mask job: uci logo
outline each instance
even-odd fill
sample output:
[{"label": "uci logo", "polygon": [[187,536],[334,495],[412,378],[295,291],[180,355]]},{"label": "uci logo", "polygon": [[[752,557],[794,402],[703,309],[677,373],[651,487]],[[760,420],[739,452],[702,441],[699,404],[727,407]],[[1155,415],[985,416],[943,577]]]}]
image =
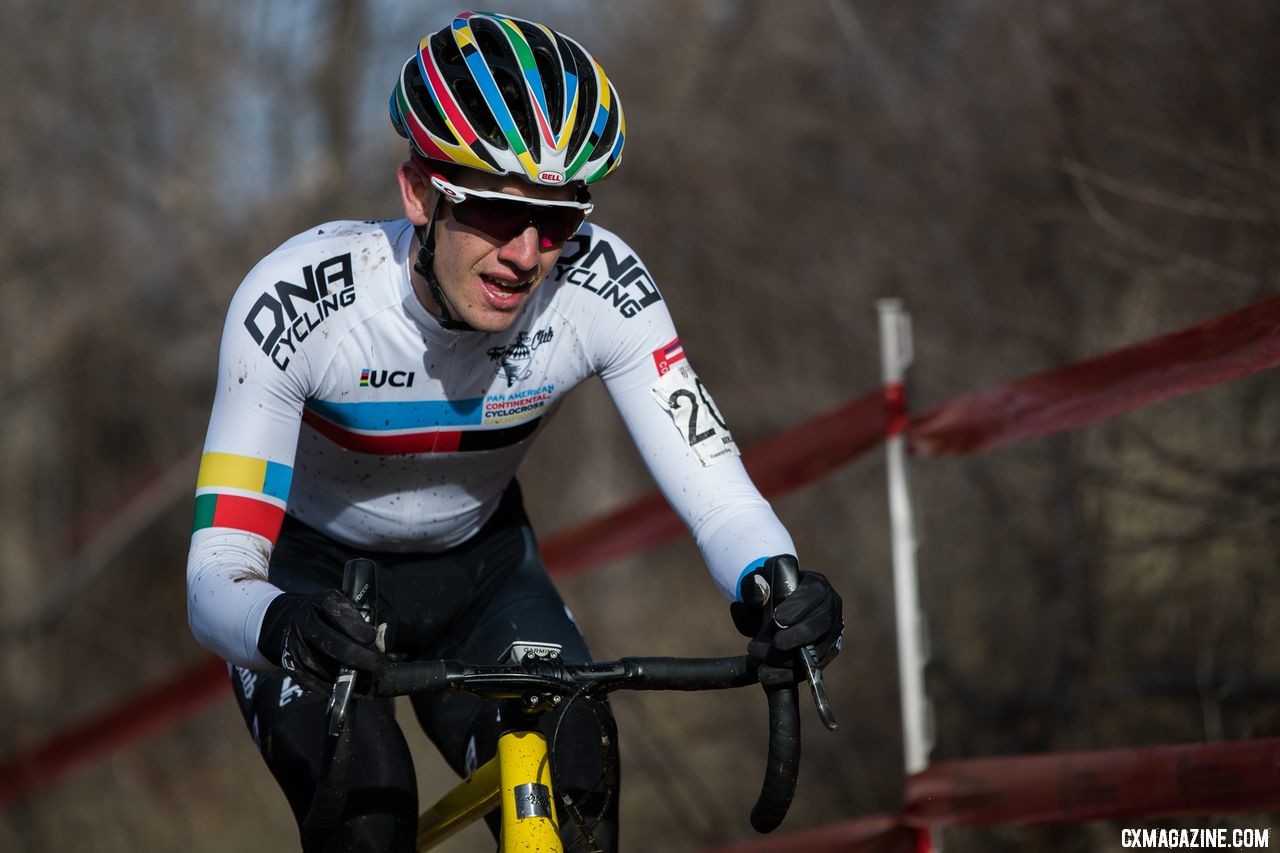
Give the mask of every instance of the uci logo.
[{"label": "uci logo", "polygon": [[412,387],[415,372],[376,370],[362,369],[359,383],[361,387],[381,387],[385,385],[392,387]]},{"label": "uci logo", "polygon": [[537,179],[539,182],[549,184],[562,184],[564,181],[564,176],[562,172],[549,170],[544,170],[538,174]]}]

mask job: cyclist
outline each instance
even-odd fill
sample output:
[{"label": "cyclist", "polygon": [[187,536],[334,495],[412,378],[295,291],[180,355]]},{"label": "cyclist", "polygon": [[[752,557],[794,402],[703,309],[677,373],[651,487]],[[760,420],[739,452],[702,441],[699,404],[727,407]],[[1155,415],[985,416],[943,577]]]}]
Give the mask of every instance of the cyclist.
[{"label": "cyclist", "polygon": [[[497,661],[515,640],[557,644],[567,660],[590,660],[587,645],[545,573],[514,476],[520,460],[568,391],[591,374],[600,376],[662,491],[689,527],[742,632],[760,633],[759,578],[769,557],[795,552],[791,538],[749,480],[719,413],[687,360],[659,290],[632,249],[593,221],[589,187],[618,168],[626,135],[622,106],[602,67],[577,42],[540,24],[502,15],[463,13],[420,44],[404,66],[390,99],[391,121],[411,150],[396,172],[405,219],[379,222],[330,222],[291,238],[256,265],[236,291],[224,326],[216,394],[198,478],[194,530],[187,571],[190,624],[198,640],[233,665],[233,686],[247,725],[300,822],[307,812],[322,752],[326,699],[340,665],[376,672],[388,656]],[[389,700],[364,702],[357,723],[357,762],[343,820],[327,840],[303,843],[337,849],[412,850],[417,808],[414,768]],[[823,665],[839,650],[841,601],[821,574],[802,571],[799,589],[750,649],[785,679],[796,647],[812,643]],[[415,699],[419,724],[456,771],[463,774],[491,756],[503,724],[497,706],[461,693]],[[566,716],[555,748],[565,791],[589,814],[599,803],[600,739],[595,720],[576,706]],[[378,595],[384,631],[366,624],[338,589],[344,561],[359,554],[379,562]],[[617,843],[616,795],[594,839],[609,850]]]}]

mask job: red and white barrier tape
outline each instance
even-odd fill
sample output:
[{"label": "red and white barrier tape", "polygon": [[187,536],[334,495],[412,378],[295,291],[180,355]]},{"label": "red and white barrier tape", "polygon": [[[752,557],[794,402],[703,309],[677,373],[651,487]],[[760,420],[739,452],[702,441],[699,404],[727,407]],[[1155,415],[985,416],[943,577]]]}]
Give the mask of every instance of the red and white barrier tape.
[{"label": "red and white barrier tape", "polygon": [[1280,808],[1280,738],[965,760],[939,763],[908,779],[905,818],[911,825],[935,827],[1180,816],[1275,810]]},{"label": "red and white barrier tape", "polygon": [[919,456],[971,453],[1074,428],[1216,384],[1233,380],[1280,365],[1280,296],[1189,328],[1088,360],[952,398],[912,420],[910,435],[914,452]]},{"label": "red and white barrier tape", "polygon": [[0,764],[0,807],[12,799],[53,781],[75,767],[184,719],[229,692],[230,684],[226,662],[211,657],[205,662],[146,690],[107,713],[56,735]]},{"label": "red and white barrier tape", "polygon": [[[884,435],[885,411],[882,395],[875,391],[836,409],[745,449],[742,460],[758,489],[767,497],[782,494],[821,477],[876,446]],[[550,573],[574,573],[626,555],[644,552],[684,533],[684,526],[656,490],[628,506],[549,538],[540,549]]]},{"label": "red and white barrier tape", "polygon": [[1265,739],[964,760],[939,763],[908,778],[905,814],[866,816],[821,827],[710,849],[704,853],[838,853],[923,853],[928,844],[928,828],[983,826],[1168,817],[1273,811],[1280,809],[1280,738]]}]

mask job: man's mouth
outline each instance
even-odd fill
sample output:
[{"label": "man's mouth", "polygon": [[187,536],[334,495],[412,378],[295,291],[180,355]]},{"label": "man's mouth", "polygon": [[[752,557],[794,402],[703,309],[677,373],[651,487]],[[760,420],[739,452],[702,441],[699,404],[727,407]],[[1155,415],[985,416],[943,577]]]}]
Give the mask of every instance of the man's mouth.
[{"label": "man's mouth", "polygon": [[513,281],[500,280],[490,276],[481,274],[480,278],[485,285],[504,294],[517,294],[527,292],[530,288],[532,280],[528,279]]},{"label": "man's mouth", "polygon": [[533,277],[514,281],[498,279],[481,273],[480,280],[485,300],[491,308],[501,311],[510,311],[516,309],[522,302],[531,289],[534,281]]}]

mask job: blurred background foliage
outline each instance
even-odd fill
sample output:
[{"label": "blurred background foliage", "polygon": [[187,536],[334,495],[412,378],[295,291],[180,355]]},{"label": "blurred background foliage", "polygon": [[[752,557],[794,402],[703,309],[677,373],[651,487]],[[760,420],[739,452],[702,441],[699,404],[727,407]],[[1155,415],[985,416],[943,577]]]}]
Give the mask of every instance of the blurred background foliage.
[{"label": "blurred background foliage", "polygon": [[[583,40],[615,78],[630,120],[625,165],[597,194],[599,219],[638,249],[665,292],[688,353],[745,447],[879,384],[875,298],[899,295],[914,316],[917,359],[908,384],[917,411],[959,392],[1131,344],[1274,295],[1280,218],[1280,7],[1268,0],[1082,0],[1078,2],[659,0],[510,2],[507,8]],[[0,503],[0,682],[6,696],[0,755],[9,755],[205,658],[186,630],[183,576],[195,458],[208,416],[222,312],[246,270],[287,237],[322,220],[398,217],[393,171],[404,149],[384,117],[389,86],[419,37],[456,13],[455,4],[378,0],[9,3],[0,69],[0,259]],[[1069,434],[972,457],[927,461],[912,472],[922,524],[921,589],[935,654],[928,676],[938,730],[934,759],[1277,735],[1280,494],[1275,376],[1266,373]],[[91,765],[0,812],[0,850],[289,850],[295,834],[284,800],[259,761],[229,698],[178,727]],[[827,678],[843,728],[827,735],[807,712],[807,751],[791,829],[900,807],[902,775],[882,461],[877,453],[775,503],[807,566],[828,572],[846,597],[847,649]],[[751,836],[745,818],[763,762],[764,710],[753,697],[620,696],[626,847],[683,851]],[[691,544],[681,542],[559,582],[598,655],[731,653],[741,646]],[[572,399],[521,474],[531,511],[544,537],[652,487],[598,383]],[[948,850],[1115,849],[1112,824],[948,832]],[[142,484],[165,511],[104,539],[101,526]],[[445,788],[447,774],[417,741],[424,796]],[[481,830],[449,849],[492,849]]]}]

